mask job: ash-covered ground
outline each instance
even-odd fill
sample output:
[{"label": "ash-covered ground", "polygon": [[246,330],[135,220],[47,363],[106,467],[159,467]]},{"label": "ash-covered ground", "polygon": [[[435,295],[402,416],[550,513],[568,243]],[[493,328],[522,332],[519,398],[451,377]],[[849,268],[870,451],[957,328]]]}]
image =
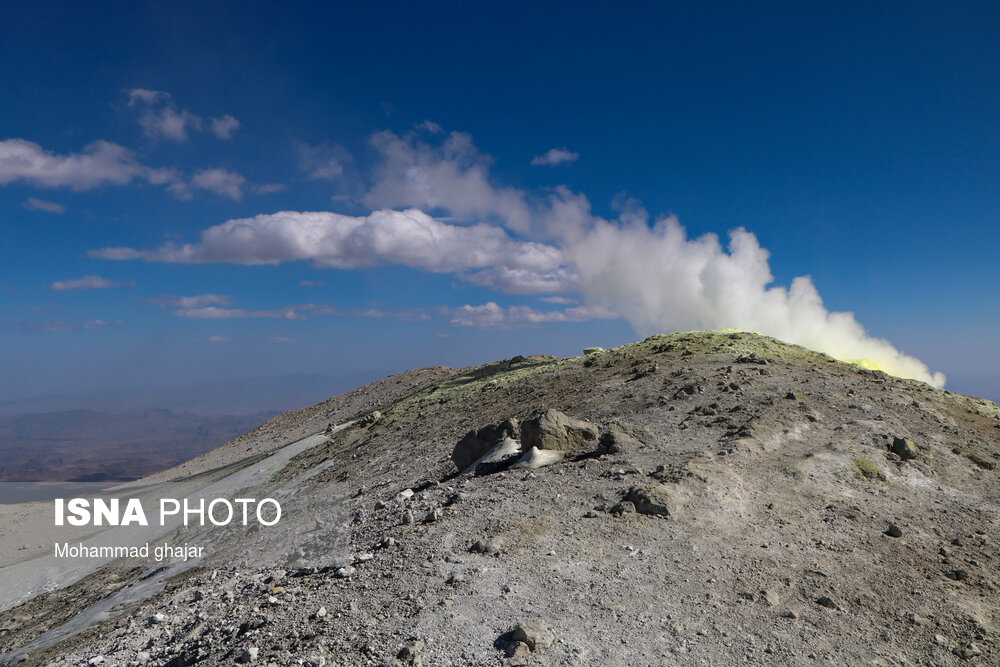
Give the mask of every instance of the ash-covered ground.
[{"label": "ash-covered ground", "polygon": [[[209,556],[137,601],[123,595],[150,572],[149,562],[115,562],[71,585],[0,613],[0,654],[26,665],[575,665],[927,665],[1000,663],[1000,575],[997,568],[1000,510],[1000,412],[995,404],[851,366],[753,333],[699,332],[669,335],[569,359],[527,356],[461,370],[434,368],[395,376],[319,405],[284,415],[219,450],[156,477],[157,484],[256,461],[292,442],[356,419],[252,484],[247,494],[282,498],[283,520],[272,528],[252,526],[176,533],[169,540],[204,543]],[[87,623],[79,615],[104,601],[109,610]],[[57,634],[77,617],[76,631]]]}]

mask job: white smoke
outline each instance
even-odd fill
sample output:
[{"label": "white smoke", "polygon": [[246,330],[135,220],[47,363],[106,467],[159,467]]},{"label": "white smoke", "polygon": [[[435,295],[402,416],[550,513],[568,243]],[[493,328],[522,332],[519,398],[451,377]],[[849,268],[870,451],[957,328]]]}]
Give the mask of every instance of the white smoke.
[{"label": "white smoke", "polygon": [[727,252],[713,233],[690,240],[676,218],[663,218],[650,227],[642,216],[616,224],[597,219],[590,231],[564,249],[564,253],[577,270],[589,305],[611,308],[630,322],[641,335],[696,329],[737,328],[760,333],[825,353],[840,360],[852,361],[902,377],[921,380],[937,387],[944,387],[945,375],[931,372],[923,362],[898,350],[888,341],[870,336],[849,312],[829,312],[809,277],[797,277],[788,289],[772,285],[768,251],[760,246],[755,235],[741,228],[731,232]]}]

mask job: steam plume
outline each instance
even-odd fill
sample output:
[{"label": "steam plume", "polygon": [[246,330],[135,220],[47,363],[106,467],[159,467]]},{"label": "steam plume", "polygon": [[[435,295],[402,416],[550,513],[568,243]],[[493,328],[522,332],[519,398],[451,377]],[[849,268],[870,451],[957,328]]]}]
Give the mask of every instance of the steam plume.
[{"label": "steam plume", "polygon": [[714,234],[688,240],[685,229],[673,218],[663,218],[650,228],[644,219],[634,219],[618,225],[597,219],[590,231],[563,250],[578,272],[589,304],[613,309],[630,322],[641,335],[695,329],[736,328],[757,332],[895,375],[920,380],[941,388],[945,384],[944,374],[931,372],[923,362],[898,350],[889,342],[868,335],[851,313],[828,311],[809,277],[797,277],[788,289],[772,285],[768,251],[761,247],[755,235],[742,228],[731,231],[727,252]]}]

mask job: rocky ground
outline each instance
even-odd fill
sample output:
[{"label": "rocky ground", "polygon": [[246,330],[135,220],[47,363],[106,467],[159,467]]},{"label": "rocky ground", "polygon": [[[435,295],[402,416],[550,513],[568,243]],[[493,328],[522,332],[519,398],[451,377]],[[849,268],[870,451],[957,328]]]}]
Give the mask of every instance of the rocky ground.
[{"label": "rocky ground", "polygon": [[521,357],[469,369],[425,369],[278,419],[226,447],[161,476],[167,479],[265,454],[292,440],[354,417],[357,422],[294,458],[279,474],[258,482],[253,492],[284,497],[279,526],[171,536],[206,543],[210,556],[143,602],[132,603],[59,643],[15,653],[83,608],[134,584],[149,564],[122,562],[0,615],[0,651],[27,665],[247,664],[304,665],[928,665],[1000,663],[1000,574],[997,569],[1000,542],[1000,412],[994,404],[852,366],[769,338],[740,332],[702,332],[652,337],[644,342],[569,359]]}]

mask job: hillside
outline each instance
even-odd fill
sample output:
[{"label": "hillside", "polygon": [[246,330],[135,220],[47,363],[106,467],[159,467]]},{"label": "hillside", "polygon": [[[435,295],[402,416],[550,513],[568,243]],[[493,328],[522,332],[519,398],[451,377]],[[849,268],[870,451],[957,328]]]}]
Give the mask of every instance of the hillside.
[{"label": "hillside", "polygon": [[995,404],[849,365],[754,333],[715,331],[668,335],[568,359],[526,356],[460,370],[433,368],[395,376],[310,408],[281,416],[228,445],[155,478],[177,484],[228,469],[250,471],[243,494],[281,498],[283,519],[274,527],[180,529],[166,539],[206,546],[206,559],[192,563],[117,561],[0,614],[0,653],[26,664],[106,664],[502,665],[997,664],[1000,660],[1000,483],[1000,411]]}]

